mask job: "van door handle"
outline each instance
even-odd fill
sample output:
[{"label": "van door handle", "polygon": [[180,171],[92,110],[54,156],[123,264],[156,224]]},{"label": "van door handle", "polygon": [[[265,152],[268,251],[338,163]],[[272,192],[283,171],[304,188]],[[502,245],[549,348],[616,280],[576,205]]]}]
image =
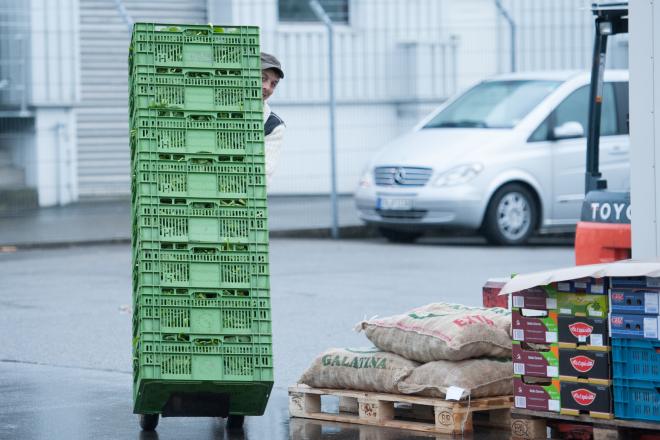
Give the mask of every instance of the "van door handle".
[{"label": "van door handle", "polygon": [[620,146],[614,146],[609,152],[610,155],[627,155],[628,153],[628,151]]}]

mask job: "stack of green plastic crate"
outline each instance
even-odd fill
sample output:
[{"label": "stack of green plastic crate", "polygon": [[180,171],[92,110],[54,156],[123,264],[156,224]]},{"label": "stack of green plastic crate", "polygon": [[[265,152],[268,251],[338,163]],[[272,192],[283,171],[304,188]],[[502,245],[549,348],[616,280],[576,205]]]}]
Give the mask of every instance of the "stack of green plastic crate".
[{"label": "stack of green plastic crate", "polygon": [[257,27],[230,27],[135,23],[130,50],[130,140],[132,173],[134,413],[159,414],[173,393],[217,393],[230,395],[230,414],[258,415],[264,412],[273,381],[268,259],[268,238],[259,45],[259,35]]}]

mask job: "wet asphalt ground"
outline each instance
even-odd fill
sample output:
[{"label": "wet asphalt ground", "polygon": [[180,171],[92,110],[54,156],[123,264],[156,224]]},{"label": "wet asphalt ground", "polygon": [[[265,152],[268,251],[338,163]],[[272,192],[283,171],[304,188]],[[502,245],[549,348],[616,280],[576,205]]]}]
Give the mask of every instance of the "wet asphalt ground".
[{"label": "wet asphalt ground", "polygon": [[[381,428],[289,419],[287,391],[317,354],[330,347],[369,346],[368,339],[352,330],[354,325],[365,317],[398,313],[429,302],[446,301],[474,305],[481,304],[481,287],[488,278],[572,265],[572,247],[553,242],[520,248],[485,247],[480,240],[460,239],[427,239],[415,245],[393,245],[381,240],[317,240],[275,239],[271,241],[271,286],[275,373],[275,385],[265,416],[247,418],[243,431],[227,432],[222,420],[203,418],[162,418],[156,433],[142,433],[132,412],[130,246],[123,244],[11,251],[0,255],[0,439],[305,439],[409,439],[442,437]],[[478,431],[470,438],[489,439],[508,438],[509,434],[501,431]],[[329,401],[326,408],[332,410],[336,402]]]}]

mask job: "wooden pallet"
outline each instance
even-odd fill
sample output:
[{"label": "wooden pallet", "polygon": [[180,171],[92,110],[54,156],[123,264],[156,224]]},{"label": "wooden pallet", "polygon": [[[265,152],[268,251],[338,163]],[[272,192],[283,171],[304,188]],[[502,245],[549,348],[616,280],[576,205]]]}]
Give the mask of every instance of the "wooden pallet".
[{"label": "wooden pallet", "polygon": [[[310,388],[304,385],[289,387],[289,410],[291,416],[319,420],[377,426],[454,435],[473,431],[473,425],[505,429],[510,427],[509,411],[513,400],[513,396],[505,396],[475,399],[470,402],[464,401],[448,401],[443,399],[414,396],[343,390]],[[321,395],[339,397],[339,413],[323,412],[321,408]]]},{"label": "wooden pallet", "polygon": [[594,418],[584,415],[577,416],[563,415],[558,413],[533,411],[516,408],[511,408],[511,422],[512,440],[543,440],[547,438],[548,428],[562,423],[583,424],[591,431],[593,440],[626,440],[633,439],[638,433],[651,433],[660,434],[660,423],[627,420]]}]

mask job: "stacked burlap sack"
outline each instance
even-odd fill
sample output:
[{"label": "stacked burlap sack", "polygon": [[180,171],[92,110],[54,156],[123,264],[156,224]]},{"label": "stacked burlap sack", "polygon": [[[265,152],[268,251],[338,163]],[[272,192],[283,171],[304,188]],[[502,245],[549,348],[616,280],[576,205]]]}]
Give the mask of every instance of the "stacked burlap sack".
[{"label": "stacked burlap sack", "polygon": [[512,394],[511,329],[511,315],[508,310],[500,308],[481,308],[445,303],[433,303],[400,315],[363,321],[356,326],[376,347],[363,349],[335,348],[326,351],[316,358],[312,365],[300,378],[298,382],[317,388],[347,389],[389,393],[400,393],[445,398],[448,389],[453,386],[462,389],[461,398],[472,398]]}]

